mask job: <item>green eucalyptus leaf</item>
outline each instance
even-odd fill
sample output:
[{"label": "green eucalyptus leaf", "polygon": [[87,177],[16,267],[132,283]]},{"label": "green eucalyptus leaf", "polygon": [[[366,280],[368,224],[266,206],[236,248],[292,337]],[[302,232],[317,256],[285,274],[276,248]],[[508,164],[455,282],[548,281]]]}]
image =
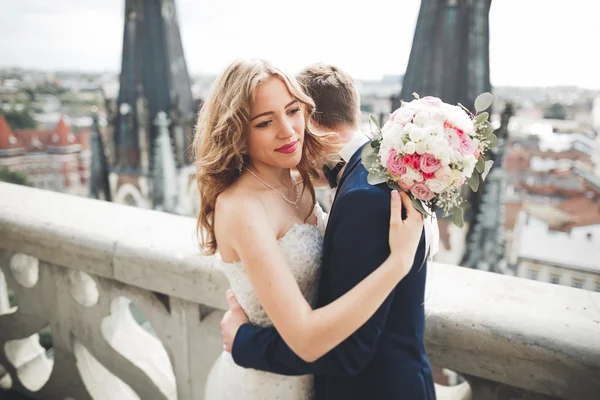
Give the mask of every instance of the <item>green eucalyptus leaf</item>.
[{"label": "green eucalyptus leaf", "polygon": [[489,113],[485,112],[482,112],[475,117],[475,123],[483,123],[483,122],[488,120],[489,116]]},{"label": "green eucalyptus leaf", "polygon": [[363,161],[364,162],[366,158],[372,157],[372,155],[376,154],[376,150],[374,147],[370,146],[364,146],[361,152],[361,157]]},{"label": "green eucalyptus leaf", "polygon": [[476,98],[475,103],[475,108],[478,113],[484,111],[490,107],[493,101],[493,96],[490,92],[486,92],[481,94]]},{"label": "green eucalyptus leaf", "polygon": [[482,180],[485,180],[493,165],[494,161],[490,160],[489,160],[485,162],[485,166],[484,170],[482,174]]},{"label": "green eucalyptus leaf", "polygon": [[381,129],[379,123],[373,114],[370,114],[369,119],[370,123],[373,123],[379,132]]},{"label": "green eucalyptus leaf", "polygon": [[496,135],[492,133],[488,136],[489,144],[489,148],[492,149],[496,147],[498,143],[498,139]]},{"label": "green eucalyptus leaf", "polygon": [[454,207],[452,215],[452,218],[453,222],[457,227],[462,228],[464,225],[464,212],[462,208],[458,207]]},{"label": "green eucalyptus leaf", "polygon": [[482,173],[484,170],[485,164],[485,160],[480,156],[477,161],[475,166],[477,171],[480,173]]},{"label": "green eucalyptus leaf", "polygon": [[365,146],[362,151],[361,154],[362,162],[365,168],[369,171],[375,167],[377,165],[378,161],[377,154],[373,148],[369,146]]},{"label": "green eucalyptus leaf", "polygon": [[488,137],[492,134],[493,134],[494,130],[493,126],[490,122],[486,122],[486,125],[484,134],[487,138]]},{"label": "green eucalyptus leaf", "polygon": [[475,171],[474,171],[470,178],[466,181],[473,192],[477,192],[477,191],[479,187],[479,173],[478,173]]},{"label": "green eucalyptus leaf", "polygon": [[430,216],[428,212],[425,209],[420,200],[415,198],[411,198],[413,205],[416,209],[424,215],[426,216]]},{"label": "green eucalyptus leaf", "polygon": [[377,185],[383,183],[385,183],[388,179],[387,175],[384,173],[376,173],[370,172],[367,178],[367,182],[371,185]]},{"label": "green eucalyptus leaf", "polygon": [[387,183],[388,187],[393,190],[397,190],[399,192],[403,192],[403,191],[400,187],[397,182],[388,180]]}]

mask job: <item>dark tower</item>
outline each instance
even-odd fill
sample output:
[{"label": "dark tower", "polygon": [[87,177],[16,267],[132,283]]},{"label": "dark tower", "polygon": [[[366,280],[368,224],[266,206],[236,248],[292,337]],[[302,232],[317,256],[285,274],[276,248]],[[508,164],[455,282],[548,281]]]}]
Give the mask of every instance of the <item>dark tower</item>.
[{"label": "dark tower", "polygon": [[90,190],[89,197],[108,201],[112,201],[109,182],[108,171],[108,165],[105,153],[105,148],[102,137],[98,120],[98,116],[94,113],[93,118],[93,123],[91,129],[91,165]]},{"label": "dark tower", "polygon": [[[461,104],[473,111],[475,98],[483,92],[491,92],[489,54],[489,15],[491,0],[422,0],[408,65],[399,97],[392,97],[392,109],[398,108],[401,100],[409,101],[413,99],[412,93],[416,92],[421,96],[435,96],[450,104]],[[468,207],[465,213],[465,218],[469,223],[468,241],[472,243],[474,228],[482,218],[477,216],[481,213],[481,200],[487,183],[483,183],[477,193],[468,192]],[[466,253],[463,259],[470,257]]]},{"label": "dark tower", "polygon": [[153,122],[160,111],[167,113],[172,122],[169,128],[169,133],[174,144],[174,153],[178,166],[187,165],[186,148],[189,145],[194,108],[191,92],[191,85],[184,57],[174,0],[126,0],[120,86],[115,116],[113,122],[115,149],[114,172],[120,174],[148,176],[152,162],[151,154],[159,133]]},{"label": "dark tower", "polygon": [[404,79],[400,99],[407,101],[413,100],[412,92],[416,92],[422,97],[429,95],[439,97],[446,103],[455,104],[460,103],[472,110],[475,98],[481,93],[491,91],[489,60],[489,13],[491,0],[422,0],[408,65]]}]

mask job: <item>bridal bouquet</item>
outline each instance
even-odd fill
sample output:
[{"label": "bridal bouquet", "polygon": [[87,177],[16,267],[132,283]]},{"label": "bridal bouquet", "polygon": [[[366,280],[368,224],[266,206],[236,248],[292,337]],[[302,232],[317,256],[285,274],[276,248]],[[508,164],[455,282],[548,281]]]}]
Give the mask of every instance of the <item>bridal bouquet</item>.
[{"label": "bridal bouquet", "polygon": [[369,173],[368,182],[373,185],[387,183],[389,187],[403,191],[409,195],[416,209],[426,215],[438,209],[442,209],[445,217],[452,216],[453,222],[461,228],[464,222],[461,193],[461,189],[466,182],[474,192],[478,191],[480,178],[484,180],[494,162],[484,158],[485,151],[496,146],[498,138],[494,135],[492,126],[488,119],[489,115],[485,110],[491,105],[493,97],[490,93],[484,93],[475,100],[476,115],[471,114],[466,108],[445,103],[438,98],[428,96],[421,99],[416,93],[412,102],[403,102],[400,108],[394,111],[381,129],[377,125],[376,119],[370,118],[377,128],[370,144],[364,147],[362,153],[362,162]]}]

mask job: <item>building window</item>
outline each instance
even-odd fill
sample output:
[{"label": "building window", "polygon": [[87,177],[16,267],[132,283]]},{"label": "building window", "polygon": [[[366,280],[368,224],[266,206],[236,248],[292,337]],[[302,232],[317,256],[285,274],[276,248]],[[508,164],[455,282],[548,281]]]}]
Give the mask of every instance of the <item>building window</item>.
[{"label": "building window", "polygon": [[572,282],[572,287],[577,288],[582,288],[583,286],[583,280],[581,279],[574,278]]},{"label": "building window", "polygon": [[528,279],[535,280],[539,279],[538,278],[538,271],[536,270],[529,270],[528,277]]},{"label": "building window", "polygon": [[560,279],[559,275],[553,274],[552,274],[550,278],[550,283],[555,284],[559,284]]}]

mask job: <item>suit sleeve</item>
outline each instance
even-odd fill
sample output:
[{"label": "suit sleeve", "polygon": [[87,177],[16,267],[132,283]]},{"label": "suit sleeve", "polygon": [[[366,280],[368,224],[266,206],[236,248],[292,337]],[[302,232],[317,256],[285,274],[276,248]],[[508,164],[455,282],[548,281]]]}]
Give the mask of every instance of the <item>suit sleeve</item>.
[{"label": "suit sleeve", "polygon": [[[329,222],[332,236],[331,253],[327,259],[328,279],[332,283],[327,288],[327,297],[330,302],[340,297],[355,286],[383,263],[390,254],[389,239],[390,196],[389,191],[374,187],[353,189],[338,200],[335,213],[330,216]],[[305,362],[292,351],[274,328],[261,328],[248,324],[241,326],[233,343],[232,354],[235,361],[240,366],[286,375],[314,374],[324,376],[348,376],[358,374],[371,360],[386,322],[395,289],[370,319],[354,333],[335,348],[316,361],[309,363]]]}]

